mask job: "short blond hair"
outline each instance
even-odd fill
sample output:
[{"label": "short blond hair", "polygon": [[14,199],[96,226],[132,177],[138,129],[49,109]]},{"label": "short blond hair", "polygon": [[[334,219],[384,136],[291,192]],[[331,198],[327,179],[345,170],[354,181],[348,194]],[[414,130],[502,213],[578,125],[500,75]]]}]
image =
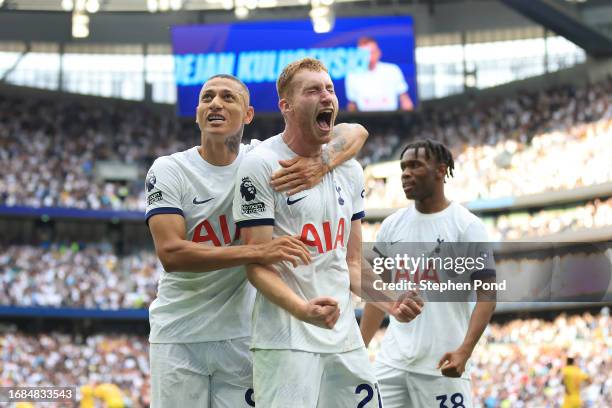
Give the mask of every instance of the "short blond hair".
[{"label": "short blond hair", "polygon": [[314,58],[306,57],[288,64],[283,70],[277,81],[277,90],[279,98],[283,99],[287,97],[291,90],[291,83],[295,75],[302,70],[307,70],[315,72],[324,72],[328,73],[328,70],[322,62]]}]

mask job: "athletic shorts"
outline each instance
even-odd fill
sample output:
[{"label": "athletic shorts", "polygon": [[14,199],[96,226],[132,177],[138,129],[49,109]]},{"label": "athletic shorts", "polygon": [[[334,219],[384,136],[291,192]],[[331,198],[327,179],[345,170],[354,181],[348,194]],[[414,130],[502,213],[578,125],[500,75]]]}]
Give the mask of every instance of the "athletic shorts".
[{"label": "athletic shorts", "polygon": [[420,374],[394,368],[379,362],[375,362],[375,371],[380,387],[381,394],[385,402],[385,408],[423,408],[427,407],[444,408],[472,408],[471,382],[467,379]]},{"label": "athletic shorts", "polygon": [[182,407],[207,408],[245,408],[254,406],[252,383],[252,362],[249,348],[250,338],[241,338],[232,340],[196,343],[170,344],[150,343],[151,397],[151,408],[178,408]]},{"label": "athletic shorts", "polygon": [[257,407],[274,408],[382,408],[382,402],[371,364],[365,347],[348,352],[335,354],[315,353],[293,350],[268,350],[258,349],[253,351],[255,401]]}]

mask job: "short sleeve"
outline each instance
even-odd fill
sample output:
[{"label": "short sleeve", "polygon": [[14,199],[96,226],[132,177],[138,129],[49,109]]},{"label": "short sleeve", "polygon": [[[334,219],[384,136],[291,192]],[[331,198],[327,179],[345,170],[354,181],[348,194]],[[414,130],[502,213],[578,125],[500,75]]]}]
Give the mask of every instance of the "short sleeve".
[{"label": "short sleeve", "polygon": [[469,256],[479,261],[478,265],[482,265],[482,267],[477,268],[472,271],[470,276],[472,280],[492,278],[496,277],[496,272],[493,248],[489,240],[485,225],[478,219],[476,219],[468,225],[461,238],[461,242],[469,243],[467,251]]},{"label": "short sleeve", "polygon": [[182,185],[179,170],[173,163],[171,158],[166,156],[157,159],[150,168],[145,179],[146,205],[145,220],[148,224],[149,219],[153,216],[159,214],[177,214],[183,216],[182,199]]},{"label": "short sleeve", "polygon": [[376,241],[374,245],[374,251],[379,255],[384,257],[388,257],[388,237],[387,239],[388,231],[388,222],[383,221],[379,230],[376,236]]},{"label": "short sleeve", "polygon": [[365,216],[364,204],[365,198],[365,189],[364,174],[363,170],[361,166],[356,160],[352,159],[352,166],[355,168],[350,171],[355,174],[352,178],[353,183],[353,190],[352,194],[353,202],[353,213],[351,219],[351,221],[364,218]]},{"label": "short sleeve", "polygon": [[393,65],[393,66],[395,73],[394,78],[395,76],[395,88],[398,95],[400,95],[408,91],[408,86],[405,80],[403,73],[400,68],[396,65]]},{"label": "short sleeve", "polygon": [[240,165],[235,182],[234,198],[233,203],[233,215],[238,228],[261,225],[274,225],[274,192],[269,183],[271,176],[271,170],[268,166],[264,158],[257,154],[248,154]]},{"label": "short sleeve", "polygon": [[248,153],[261,143],[261,141],[256,139],[251,139],[248,144],[241,143],[241,149],[243,149],[245,154]]}]

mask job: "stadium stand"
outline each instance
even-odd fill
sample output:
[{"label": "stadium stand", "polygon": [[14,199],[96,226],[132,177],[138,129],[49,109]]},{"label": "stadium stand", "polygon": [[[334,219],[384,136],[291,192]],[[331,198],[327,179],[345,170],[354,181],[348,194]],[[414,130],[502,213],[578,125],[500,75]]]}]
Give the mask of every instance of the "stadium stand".
[{"label": "stadium stand", "polygon": [[[490,238],[494,241],[510,241],[538,237],[545,237],[567,231],[576,231],[593,228],[600,228],[612,225],[612,198],[606,199],[597,199],[578,206],[572,206],[568,208],[552,209],[546,209],[531,213],[522,211],[503,214],[496,217],[483,217]],[[363,235],[364,241],[374,242],[381,223],[377,222],[365,222],[363,226]]]},{"label": "stadium stand", "polygon": [[[524,92],[492,104],[424,111],[407,117],[383,118],[363,118],[372,135],[360,158],[363,166],[394,157],[399,147],[414,138],[430,137],[448,144],[455,150],[457,173],[452,185],[452,195],[459,201],[516,196],[602,183],[612,180],[612,173],[607,158],[612,155],[608,141],[612,126],[612,78],[582,87],[564,86],[537,93]],[[33,100],[1,95],[0,100],[0,139],[4,147],[1,152],[0,206],[71,207],[85,209],[144,210],[144,193],[141,178],[131,181],[98,180],[95,170],[98,161],[114,161],[137,165],[140,172],[144,171],[155,157],[184,149],[198,142],[194,125],[134,105],[129,109],[108,104],[92,107],[46,99]],[[367,207],[378,208],[383,205],[397,207],[402,201],[401,190],[368,180]],[[247,130],[247,137],[265,138],[280,130],[280,120],[258,121]],[[572,166],[558,166],[571,160]]]},{"label": "stadium stand", "polygon": [[0,293],[0,305],[15,305],[25,307],[66,307],[102,309],[146,308],[155,297],[159,276],[162,268],[154,253],[148,249],[126,256],[117,256],[109,245],[91,246],[82,249],[78,244],[64,246],[60,245],[33,247],[35,246],[13,246],[3,249],[0,254],[2,289]]},{"label": "stadium stand", "polygon": [[[607,374],[612,368],[612,361],[607,351],[612,325],[608,307],[595,314],[559,315],[552,322],[541,318],[515,319],[508,322],[492,324],[475,350],[473,358],[473,378],[476,407],[533,407],[556,406],[563,394],[560,371],[568,354],[577,356],[581,366],[594,380],[587,389],[585,400],[590,408],[604,408],[612,405],[612,380]],[[18,384],[41,385],[64,385],[100,383],[107,382],[119,386],[135,408],[148,406],[148,343],[145,337],[130,335],[95,334],[84,339],[57,332],[33,334],[7,329],[0,333],[0,356],[3,362],[3,374],[0,378],[0,386],[10,386]],[[372,341],[369,350],[372,360],[376,355],[384,332],[382,328]]]}]

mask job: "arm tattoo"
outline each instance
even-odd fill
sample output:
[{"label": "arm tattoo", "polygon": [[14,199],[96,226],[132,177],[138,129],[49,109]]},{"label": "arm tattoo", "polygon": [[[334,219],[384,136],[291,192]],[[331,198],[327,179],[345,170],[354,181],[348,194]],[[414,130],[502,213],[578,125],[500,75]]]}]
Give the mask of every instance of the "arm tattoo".
[{"label": "arm tattoo", "polygon": [[331,161],[328,149],[326,148],[327,149],[323,149],[322,153],[321,158],[323,164],[326,168],[331,169]]},{"label": "arm tattoo", "polygon": [[335,152],[337,152],[344,151],[347,143],[345,138],[343,135],[339,135],[331,141],[329,148]]},{"label": "arm tattoo", "polygon": [[329,170],[326,171],[333,170],[332,159],[332,155],[336,155],[337,153],[345,150],[347,143],[345,137],[344,132],[336,132],[332,140],[325,149],[323,149],[321,157],[323,165]]}]

